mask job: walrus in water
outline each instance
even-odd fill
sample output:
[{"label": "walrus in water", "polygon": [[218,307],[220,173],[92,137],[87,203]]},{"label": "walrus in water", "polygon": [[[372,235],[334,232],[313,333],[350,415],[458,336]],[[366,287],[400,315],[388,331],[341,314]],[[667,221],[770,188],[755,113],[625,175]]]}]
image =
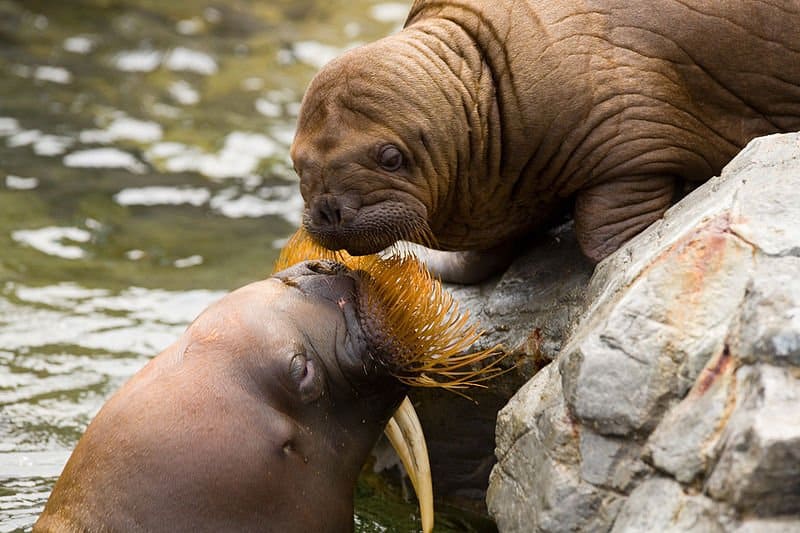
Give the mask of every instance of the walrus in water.
[{"label": "walrus in water", "polygon": [[692,0],[653,3],[645,0],[550,1],[540,0],[416,0],[401,32],[347,52],[324,67],[310,83],[302,103],[292,155],[305,203],[305,228],[322,245],[356,254],[374,253],[402,239],[443,250],[459,251],[436,266],[445,278],[469,283],[491,272],[525,237],[572,212],[578,242],[587,258],[598,262],[657,219],[683,190],[716,174],[752,137],[800,128],[800,8],[796,1],[759,2],[754,0],[727,2]]},{"label": "walrus in water", "polygon": [[[353,493],[357,476],[372,446],[411,385],[457,387],[485,378],[486,370],[465,371],[464,364],[492,356],[489,352],[457,356],[478,334],[459,317],[452,300],[434,284],[423,268],[407,258],[387,260],[372,258],[358,270],[327,260],[301,262],[267,279],[236,290],[203,312],[178,341],[147,364],[104,405],[76,446],[33,531],[217,531],[332,532],[353,530]],[[406,399],[401,415],[391,420],[389,435],[408,437],[409,446],[399,449],[420,496],[424,531],[432,529],[431,473],[414,465],[428,460],[415,416]],[[416,296],[420,284],[425,296]]]}]

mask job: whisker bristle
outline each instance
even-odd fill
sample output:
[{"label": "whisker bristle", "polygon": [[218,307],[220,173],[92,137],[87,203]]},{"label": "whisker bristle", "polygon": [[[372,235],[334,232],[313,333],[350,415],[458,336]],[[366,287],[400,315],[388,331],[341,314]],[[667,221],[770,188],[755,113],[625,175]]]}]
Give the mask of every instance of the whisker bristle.
[{"label": "whisker bristle", "polygon": [[[389,256],[370,255],[354,257],[343,251],[330,251],[315,243],[304,230],[300,229],[288,241],[275,265],[275,271],[281,270],[301,261],[311,259],[326,259],[340,262],[352,270],[362,272],[365,285],[366,307],[372,310],[380,310],[381,326],[390,345],[391,361],[386,361],[391,373],[402,383],[415,387],[439,387],[461,394],[457,390],[475,386],[485,387],[483,382],[511,370],[499,365],[507,355],[500,345],[470,353],[471,346],[484,334],[470,320],[468,312],[459,313],[458,304],[417,258],[409,251],[399,254],[397,245]],[[426,223],[402,232],[427,244],[435,241]]]}]

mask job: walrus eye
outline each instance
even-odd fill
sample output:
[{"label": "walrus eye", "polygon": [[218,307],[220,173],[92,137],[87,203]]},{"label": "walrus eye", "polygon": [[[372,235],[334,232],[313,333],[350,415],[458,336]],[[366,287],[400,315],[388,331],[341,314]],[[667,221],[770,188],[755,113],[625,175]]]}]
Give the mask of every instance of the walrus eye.
[{"label": "walrus eye", "polygon": [[290,363],[289,373],[294,381],[299,385],[306,379],[309,373],[309,362],[304,354],[298,353],[293,356]]},{"label": "walrus eye", "polygon": [[378,158],[378,163],[384,170],[392,172],[400,169],[403,164],[403,153],[395,146],[390,144],[381,148]]},{"label": "walrus eye", "polygon": [[289,365],[289,372],[290,376],[294,382],[296,384],[302,400],[306,402],[312,401],[321,395],[321,382],[317,379],[313,361],[309,360],[304,353],[296,353],[292,358]]}]

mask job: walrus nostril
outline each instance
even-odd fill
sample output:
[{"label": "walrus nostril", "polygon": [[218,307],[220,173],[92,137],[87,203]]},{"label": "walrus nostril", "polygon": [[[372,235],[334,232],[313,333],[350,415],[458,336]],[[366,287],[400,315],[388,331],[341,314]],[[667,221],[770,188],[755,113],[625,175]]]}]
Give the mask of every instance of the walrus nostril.
[{"label": "walrus nostril", "polygon": [[313,208],[312,217],[315,223],[328,226],[339,226],[342,222],[342,217],[341,206],[337,198],[332,196],[327,196],[318,199]]}]

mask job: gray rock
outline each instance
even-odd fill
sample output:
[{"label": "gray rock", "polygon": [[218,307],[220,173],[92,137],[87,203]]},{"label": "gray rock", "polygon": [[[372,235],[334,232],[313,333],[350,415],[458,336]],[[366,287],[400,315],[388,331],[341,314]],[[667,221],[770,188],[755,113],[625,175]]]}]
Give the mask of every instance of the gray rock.
[{"label": "gray rock", "polygon": [[800,531],[800,133],[756,139],[718,176],[697,189],[667,212],[666,216],[598,266],[586,289],[584,313],[576,327],[560,329],[571,334],[554,361],[514,395],[497,420],[497,463],[491,475],[487,502],[500,531],[740,531]]},{"label": "gray rock", "polygon": [[761,516],[773,516],[792,513],[800,515],[800,380],[794,370],[762,364],[754,366],[744,366],[737,371],[736,407],[725,429],[718,461],[707,482],[707,491],[713,498],[729,502],[742,511]]},{"label": "gray rock", "polygon": [[728,325],[738,312],[752,268],[752,248],[730,234],[723,220],[723,215],[718,215],[697,228],[692,228],[674,242],[663,244],[653,251],[653,258],[641,275],[623,291],[599,291],[598,300],[565,347],[560,360],[567,402],[576,417],[602,434],[621,435],[652,430],[670,405],[684,395],[710,356],[721,351]]},{"label": "gray rock", "polygon": [[728,350],[723,350],[709,361],[692,389],[682,401],[666,414],[649,438],[647,446],[647,455],[656,467],[671,474],[674,478],[683,483],[689,483],[706,470],[708,464],[715,452],[715,446],[721,436],[720,431],[725,421],[730,415],[731,399],[735,397],[734,362]]},{"label": "gray rock", "polygon": [[800,226],[797,221],[800,210],[800,190],[797,186],[797,171],[800,166],[800,144],[793,135],[775,135],[755,140],[729,166],[731,172],[735,172],[743,184],[737,195],[737,204],[731,214],[731,229],[744,240],[750,243],[763,254],[777,256],[800,255]]},{"label": "gray rock", "polygon": [[626,501],[619,513],[611,531],[615,533],[724,533],[724,517],[720,517],[714,503],[709,499],[701,495],[687,495],[680,484],[668,479],[656,477],[642,482]]},{"label": "gray rock", "polygon": [[[501,463],[493,470],[487,498],[488,509],[495,516],[499,529],[506,531],[552,532],[561,531],[606,531],[613,521],[619,496],[611,491],[601,489],[581,480],[578,466],[579,454],[574,437],[575,429],[564,404],[557,367],[551,363],[524,386],[499,416],[497,453]],[[536,411],[536,417],[519,417],[521,405],[527,412],[530,407]],[[547,450],[546,453],[531,454],[530,449]]]},{"label": "gray rock", "polygon": [[774,364],[800,366],[800,284],[796,283],[800,275],[800,257],[785,257],[771,258],[765,257],[759,263],[758,269],[748,289],[749,296],[744,306],[736,341],[737,356],[745,363],[764,361]]},{"label": "gray rock", "polygon": [[627,492],[644,477],[652,473],[652,468],[642,461],[642,447],[634,441],[600,435],[585,427],[581,430],[579,442],[581,458],[580,465],[580,473],[583,480],[597,486],[611,489],[621,492]]}]

